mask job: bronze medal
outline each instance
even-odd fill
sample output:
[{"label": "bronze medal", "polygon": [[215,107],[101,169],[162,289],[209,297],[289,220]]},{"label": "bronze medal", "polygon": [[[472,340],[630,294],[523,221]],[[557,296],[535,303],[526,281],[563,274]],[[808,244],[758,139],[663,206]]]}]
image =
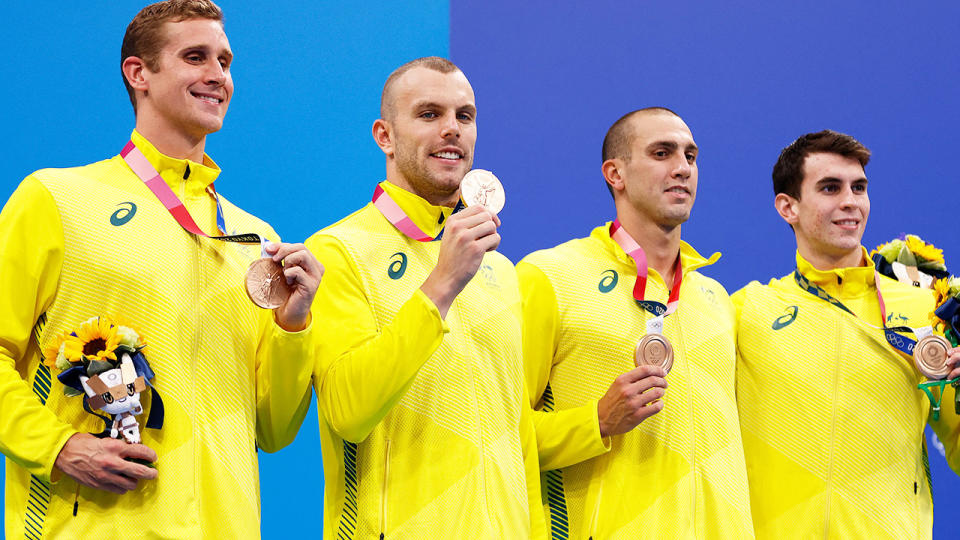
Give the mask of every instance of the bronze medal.
[{"label": "bronze medal", "polygon": [[503,186],[496,176],[490,171],[479,169],[473,169],[466,174],[461,182],[460,188],[461,198],[465,206],[469,207],[479,205],[484,207],[494,214],[498,214],[503,209],[505,202],[505,195]]},{"label": "bronze medal", "polygon": [[653,365],[662,367],[668,374],[673,364],[673,351],[672,346],[667,338],[661,334],[650,333],[645,335],[638,344],[635,351],[635,365],[638,367],[642,365]]},{"label": "bronze medal", "polygon": [[913,352],[915,364],[918,370],[924,375],[932,380],[937,380],[942,379],[950,373],[951,368],[947,363],[947,351],[951,348],[950,344],[944,337],[937,335],[928,335],[917,342]]},{"label": "bronze medal", "polygon": [[281,264],[274,261],[270,258],[262,258],[253,262],[249,267],[245,279],[246,291],[252,302],[263,309],[274,309],[284,304],[291,293],[290,288],[286,281]]}]

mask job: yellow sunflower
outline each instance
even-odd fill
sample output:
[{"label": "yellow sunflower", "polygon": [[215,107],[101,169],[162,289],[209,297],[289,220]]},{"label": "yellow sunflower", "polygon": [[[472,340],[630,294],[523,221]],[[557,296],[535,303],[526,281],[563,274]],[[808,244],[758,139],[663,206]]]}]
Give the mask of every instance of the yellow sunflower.
[{"label": "yellow sunflower", "polygon": [[52,339],[51,341],[43,350],[43,364],[49,367],[53,367],[57,364],[58,356],[60,352],[61,345],[63,344],[67,334],[65,334]]},{"label": "yellow sunflower", "polygon": [[908,234],[906,237],[906,246],[914,255],[927,261],[943,264],[946,264],[942,250],[932,245],[925,242],[917,236]]},{"label": "yellow sunflower", "polygon": [[110,360],[116,360],[115,350],[121,341],[117,333],[117,329],[106,319],[95,317],[81,324],[74,333],[65,337],[64,356],[71,362],[79,363],[85,359],[89,361],[97,360],[101,361]]}]

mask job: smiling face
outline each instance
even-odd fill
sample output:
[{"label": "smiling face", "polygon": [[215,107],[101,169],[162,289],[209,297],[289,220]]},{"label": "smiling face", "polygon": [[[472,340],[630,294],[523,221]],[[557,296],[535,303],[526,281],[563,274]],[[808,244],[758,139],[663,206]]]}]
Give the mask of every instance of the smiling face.
[{"label": "smiling face", "polygon": [[634,213],[639,220],[667,229],[673,229],[688,220],[696,196],[698,173],[696,159],[698,151],[690,130],[682,119],[669,112],[651,112],[636,115],[632,119],[632,129],[629,158],[614,158],[604,163],[605,175],[615,194],[615,198],[625,198],[626,205],[619,205]]},{"label": "smiling face", "polygon": [[800,253],[816,267],[822,269],[857,266],[862,260],[861,241],[870,210],[870,202],[867,190],[867,181],[863,167],[857,159],[832,153],[817,152],[809,154],[804,161],[799,200],[783,193],[777,195],[776,204],[781,216],[794,228]]},{"label": "smiling face", "polygon": [[422,67],[414,67],[395,80],[391,95],[392,103],[390,118],[375,121],[373,132],[375,139],[387,157],[387,179],[435,204],[451,205],[457,199],[461,179],[472,166],[474,147],[477,135],[475,98],[471,85],[460,70],[445,73]]},{"label": "smiling face", "polygon": [[158,56],[157,71],[152,71],[145,64],[142,68],[142,84],[137,99],[138,130],[142,125],[148,132],[165,131],[181,137],[199,140],[221,128],[233,91],[233,83],[229,68],[233,57],[221,22],[209,19],[197,18],[183,21],[164,23],[165,42]]}]

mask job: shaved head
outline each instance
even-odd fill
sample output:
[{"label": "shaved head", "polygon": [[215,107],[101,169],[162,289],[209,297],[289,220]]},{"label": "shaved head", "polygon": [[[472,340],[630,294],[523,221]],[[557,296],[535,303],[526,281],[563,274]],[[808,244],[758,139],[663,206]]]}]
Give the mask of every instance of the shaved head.
[{"label": "shaved head", "polygon": [[610,159],[619,158],[628,163],[631,157],[631,141],[636,132],[632,120],[637,117],[656,114],[668,114],[680,118],[674,111],[664,107],[649,107],[630,112],[618,119],[609,129],[604,139],[602,147],[602,161],[604,162]]},{"label": "shaved head", "polygon": [[395,118],[396,112],[394,87],[398,79],[408,71],[414,68],[421,67],[445,74],[461,70],[458,67],[447,59],[435,56],[418,58],[402,65],[392,72],[387,79],[384,85],[381,97],[380,114],[384,120],[391,121]]}]

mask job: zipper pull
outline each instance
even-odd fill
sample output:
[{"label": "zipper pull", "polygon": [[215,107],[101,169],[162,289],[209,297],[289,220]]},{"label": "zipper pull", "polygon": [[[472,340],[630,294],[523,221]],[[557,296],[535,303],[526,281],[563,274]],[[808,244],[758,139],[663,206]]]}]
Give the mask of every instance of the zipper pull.
[{"label": "zipper pull", "polygon": [[75,501],[73,507],[73,516],[76,517],[78,513],[78,504],[80,485],[78,482],[75,492]]}]

